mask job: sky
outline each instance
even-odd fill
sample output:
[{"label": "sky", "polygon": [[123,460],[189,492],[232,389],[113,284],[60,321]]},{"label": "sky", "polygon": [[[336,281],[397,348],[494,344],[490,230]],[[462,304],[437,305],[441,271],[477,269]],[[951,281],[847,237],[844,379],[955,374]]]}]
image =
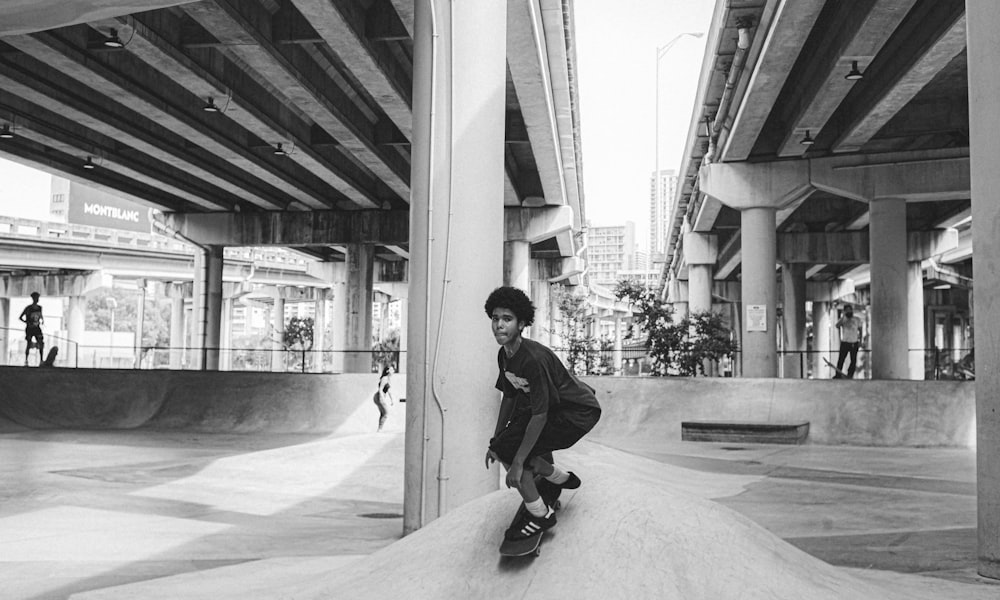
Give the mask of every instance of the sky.
[{"label": "sky", "polygon": [[[655,145],[657,50],[686,32],[707,32],[715,0],[575,0],[575,12],[586,218],[594,225],[623,225],[627,219],[636,223],[637,241],[645,249],[648,232],[650,177],[656,166]],[[706,37],[682,36],[660,59],[660,169],[679,169],[690,120]],[[0,159],[0,214],[45,220],[48,215],[50,175]]]}]

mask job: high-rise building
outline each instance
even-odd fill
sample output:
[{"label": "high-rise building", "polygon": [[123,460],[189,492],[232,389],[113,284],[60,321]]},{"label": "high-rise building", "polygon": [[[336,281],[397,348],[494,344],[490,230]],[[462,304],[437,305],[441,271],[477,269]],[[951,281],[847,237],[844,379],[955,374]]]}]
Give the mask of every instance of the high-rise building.
[{"label": "high-rise building", "polygon": [[671,169],[659,170],[659,186],[657,186],[657,179],[655,171],[650,178],[650,212],[649,235],[649,254],[664,253],[666,248],[667,236],[670,230],[670,222],[673,216],[670,211],[677,187],[678,179],[675,170]]},{"label": "high-rise building", "polygon": [[619,278],[619,272],[635,268],[636,256],[635,223],[627,220],[624,225],[595,227],[588,225],[587,234],[587,261],[589,278],[592,283],[610,288],[615,286]]}]

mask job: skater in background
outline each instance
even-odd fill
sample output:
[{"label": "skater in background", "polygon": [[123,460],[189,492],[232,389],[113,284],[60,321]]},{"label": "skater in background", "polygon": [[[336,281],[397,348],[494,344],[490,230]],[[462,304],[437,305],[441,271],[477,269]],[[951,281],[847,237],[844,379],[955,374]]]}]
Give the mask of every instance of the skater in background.
[{"label": "skater in background", "polygon": [[379,411],[380,415],[378,425],[378,431],[382,431],[390,409],[394,402],[391,392],[391,376],[395,369],[390,365],[386,365],[382,370],[378,384],[378,389],[372,398]]},{"label": "skater in background", "polygon": [[26,351],[25,349],[25,366],[28,366],[28,361],[31,348],[34,347],[38,348],[39,358],[41,364],[44,351],[44,337],[41,329],[41,325],[44,321],[42,313],[42,308],[39,302],[40,294],[37,292],[31,292],[32,303],[24,308],[19,318],[21,322],[25,323]]}]

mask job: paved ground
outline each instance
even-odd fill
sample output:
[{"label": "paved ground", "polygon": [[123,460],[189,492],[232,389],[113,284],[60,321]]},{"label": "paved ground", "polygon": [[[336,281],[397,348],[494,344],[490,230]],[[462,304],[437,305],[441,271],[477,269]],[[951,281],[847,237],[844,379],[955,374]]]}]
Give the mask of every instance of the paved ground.
[{"label": "paved ground", "polygon": [[[401,532],[403,443],[401,411],[396,411],[387,433],[340,437],[217,435],[149,432],[10,431],[0,434],[0,589],[10,599],[209,598],[288,598],[331,597],[323,588],[393,554]],[[796,447],[684,443],[657,443],[607,439],[568,451],[563,460],[583,472],[623,474],[646,485],[661,484],[666,493],[690,493],[734,509],[799,548],[862,581],[896,590],[919,589],[936,598],[998,598],[1000,585],[975,575],[975,491],[974,452],[956,449],[903,449],[803,446]],[[510,497],[486,497],[506,515]],[[588,502],[613,503],[615,497],[590,493]],[[563,540],[571,537],[573,516],[566,517]],[[558,535],[547,556],[557,556]]]}]

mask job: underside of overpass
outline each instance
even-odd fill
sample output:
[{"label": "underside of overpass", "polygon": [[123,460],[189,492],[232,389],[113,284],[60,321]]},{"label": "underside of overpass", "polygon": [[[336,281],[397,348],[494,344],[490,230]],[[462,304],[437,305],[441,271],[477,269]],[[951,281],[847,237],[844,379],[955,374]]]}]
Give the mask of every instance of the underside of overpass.
[{"label": "underside of overpass", "polygon": [[[404,235],[411,196],[411,145],[413,137],[414,3],[401,0],[237,0],[61,3],[47,0],[39,2],[8,2],[0,10],[0,127],[13,136],[0,140],[0,156],[117,194],[167,213],[210,213],[317,212],[336,222],[349,212],[372,211],[371,220],[403,221]],[[584,220],[583,211],[571,17],[561,2],[514,2],[508,11],[503,203],[507,208],[571,206],[576,230]],[[346,235],[289,245],[322,261],[344,261]],[[408,240],[373,238],[377,260],[398,261],[409,257]],[[534,258],[564,258],[566,247],[551,236],[532,241]]]},{"label": "underside of overpass", "polygon": [[[704,192],[698,170],[709,163],[804,163],[803,168],[864,171],[870,164],[945,164],[955,175],[949,187],[924,194],[906,192],[906,228],[911,233],[957,228],[959,243],[936,257],[939,269],[927,271],[927,285],[963,282],[971,275],[970,191],[968,181],[969,127],[965,32],[965,3],[961,0],[884,0],[856,2],[745,0],[719,3],[706,52],[696,105],[692,116],[672,214],[664,282],[672,277],[686,277],[683,243],[685,231],[708,233],[716,237],[719,254],[716,281],[738,281],[741,271],[741,227],[739,210]],[[811,180],[807,190],[776,207],[779,245],[793,234],[809,234],[839,245],[836,234],[869,231],[871,197]],[[865,288],[870,278],[867,255],[847,252],[828,262],[809,261],[808,281],[825,282],[848,279]]]}]

